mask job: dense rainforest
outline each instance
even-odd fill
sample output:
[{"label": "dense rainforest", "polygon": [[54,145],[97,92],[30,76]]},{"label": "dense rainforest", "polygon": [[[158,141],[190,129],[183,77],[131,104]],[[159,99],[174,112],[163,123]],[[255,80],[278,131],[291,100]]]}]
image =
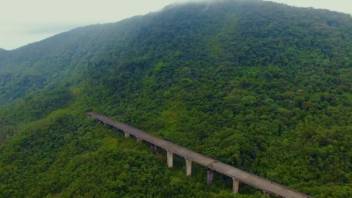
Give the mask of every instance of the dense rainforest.
[{"label": "dense rainforest", "polygon": [[243,184],[238,195],[231,194],[231,182],[217,174],[214,185],[206,186],[205,170],[197,166],[191,178],[185,177],[182,158],[177,160],[175,169],[166,169],[164,154],[153,154],[145,145],[124,139],[113,130],[90,120],[84,113],[91,111],[96,111],[133,125],[156,135],[250,172],[267,178],[319,198],[337,197],[342,198],[352,197],[352,19],[350,15],[330,11],[294,7],[257,0],[225,0],[171,5],[158,12],[134,17],[115,23],[83,27],[10,51],[0,50],[0,197],[241,197],[246,198],[267,196]]}]

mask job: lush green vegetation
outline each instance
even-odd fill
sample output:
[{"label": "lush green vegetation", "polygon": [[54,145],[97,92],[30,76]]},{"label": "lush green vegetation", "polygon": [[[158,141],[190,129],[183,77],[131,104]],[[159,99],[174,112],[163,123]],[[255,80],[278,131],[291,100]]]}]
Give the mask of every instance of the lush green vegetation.
[{"label": "lush green vegetation", "polygon": [[[112,130],[96,124],[84,116],[86,111],[97,111],[111,116],[225,162],[308,193],[316,197],[352,197],[352,151],[349,146],[352,141],[352,17],[343,14],[319,10],[295,8],[267,2],[238,0],[213,3],[197,3],[166,7],[163,11],[125,20],[118,23],[80,28],[10,52],[0,52],[0,165],[0,196],[7,197],[74,197],[78,196],[87,197],[232,197],[228,181],[219,179],[210,189],[205,185],[204,172],[199,168],[191,179],[185,177],[182,169],[168,171],[163,164],[162,155],[154,155],[146,147],[115,135]],[[259,197],[264,195],[245,187],[239,197]]]}]

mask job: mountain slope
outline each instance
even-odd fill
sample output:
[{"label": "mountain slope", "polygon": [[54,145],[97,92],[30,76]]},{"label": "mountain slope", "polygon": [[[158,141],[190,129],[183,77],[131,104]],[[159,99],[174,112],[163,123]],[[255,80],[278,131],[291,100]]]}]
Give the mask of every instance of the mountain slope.
[{"label": "mountain slope", "polygon": [[[231,196],[231,192],[221,191],[228,181],[220,182],[210,189],[204,187],[202,171],[195,175],[193,183],[173,171],[156,174],[155,169],[163,168],[162,164],[139,145],[131,145],[110,134],[111,130],[101,128],[85,118],[84,113],[92,110],[106,114],[225,162],[308,193],[316,197],[348,197],[352,195],[351,181],[352,153],[349,147],[352,133],[352,18],[348,15],[320,10],[296,8],[268,2],[239,0],[208,3],[194,3],[170,6],[161,11],[111,24],[83,27],[7,53],[5,57],[0,59],[0,139],[3,143],[0,148],[0,181],[12,181],[0,183],[0,192],[5,196],[21,196],[26,195],[34,197],[51,196],[99,195],[104,192],[108,196],[139,196],[152,193],[156,197],[193,195],[206,196]],[[133,181],[134,173],[142,175],[146,181],[151,181],[146,188],[138,184],[126,189],[122,187]],[[242,193],[258,197],[251,189],[244,188]],[[159,189],[159,180],[172,183]],[[90,180],[94,180],[89,191],[84,185]],[[135,172],[129,175],[126,166],[132,166]],[[121,171],[115,172],[113,166],[118,166]],[[105,184],[103,189],[97,186],[101,183]],[[111,160],[105,161],[111,155],[115,156]]]}]

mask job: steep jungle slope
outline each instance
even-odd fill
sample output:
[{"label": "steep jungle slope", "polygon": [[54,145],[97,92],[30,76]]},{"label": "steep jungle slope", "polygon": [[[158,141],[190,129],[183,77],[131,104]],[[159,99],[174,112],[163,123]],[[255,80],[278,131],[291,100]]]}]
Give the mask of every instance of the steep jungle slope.
[{"label": "steep jungle slope", "polygon": [[[179,172],[166,170],[159,158],[140,145],[124,141],[110,130],[102,127],[85,118],[85,111],[97,111],[111,116],[225,162],[308,193],[315,197],[352,197],[352,151],[349,146],[352,139],[352,18],[348,15],[329,11],[298,8],[262,1],[232,1],[228,0],[168,6],[159,12],[128,19],[117,23],[84,27],[8,52],[0,61],[0,142],[0,193],[4,196],[92,196],[97,195],[135,197],[146,195],[157,197],[186,197],[231,197],[229,190],[224,187],[229,181],[219,182],[207,190],[201,170],[190,181]],[[262,195],[246,187],[242,191],[243,196],[258,197]],[[136,178],[140,178],[137,183],[132,185]]]}]

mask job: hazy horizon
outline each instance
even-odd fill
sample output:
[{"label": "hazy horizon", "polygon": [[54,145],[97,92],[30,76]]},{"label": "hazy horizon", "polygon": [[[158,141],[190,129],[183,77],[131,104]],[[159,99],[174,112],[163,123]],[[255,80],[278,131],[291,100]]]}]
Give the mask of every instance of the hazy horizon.
[{"label": "hazy horizon", "polygon": [[[151,1],[131,0],[127,2],[119,0],[100,0],[102,1],[93,0],[89,1],[79,0],[74,1],[64,0],[52,2],[45,0],[33,0],[29,1],[11,0],[0,0],[4,6],[0,7],[0,48],[10,50],[47,38],[56,34],[70,30],[74,28],[94,24],[115,22],[137,15],[141,15],[159,10],[170,4],[187,2],[190,0],[155,0]],[[326,9],[352,14],[352,3],[348,3],[348,0],[320,0],[319,2],[314,0],[270,0],[272,1],[300,7],[310,7]]]}]

